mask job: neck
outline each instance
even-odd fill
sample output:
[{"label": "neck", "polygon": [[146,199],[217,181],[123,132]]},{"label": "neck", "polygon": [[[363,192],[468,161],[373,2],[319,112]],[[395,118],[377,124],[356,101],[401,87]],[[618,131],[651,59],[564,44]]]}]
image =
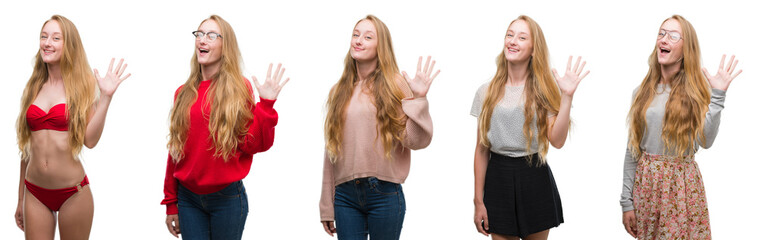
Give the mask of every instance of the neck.
[{"label": "neck", "polygon": [[511,86],[520,86],[524,85],[526,80],[528,76],[528,61],[519,63],[508,62],[507,66],[508,70],[507,83]]},{"label": "neck", "polygon": [[204,81],[205,80],[209,80],[216,76],[219,71],[220,67],[220,61],[213,64],[205,65],[201,65],[201,73]]},{"label": "neck", "polygon": [[60,65],[59,63],[48,63],[47,65],[46,63],[48,74],[49,76],[48,81],[55,83],[62,82],[62,75]]},{"label": "neck", "polygon": [[359,81],[362,81],[367,79],[371,73],[372,73],[376,70],[377,66],[377,58],[367,61],[359,62],[361,61],[356,61],[356,63]]},{"label": "neck", "polygon": [[676,63],[665,65],[661,65],[661,74],[662,76],[661,83],[667,84],[671,82],[674,76],[679,72],[681,68],[681,64],[680,62],[676,62]]}]

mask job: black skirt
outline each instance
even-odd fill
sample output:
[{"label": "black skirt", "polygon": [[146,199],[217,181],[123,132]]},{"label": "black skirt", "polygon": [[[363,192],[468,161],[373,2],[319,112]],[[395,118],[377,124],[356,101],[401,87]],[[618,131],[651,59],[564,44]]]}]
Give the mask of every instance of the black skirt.
[{"label": "black skirt", "polygon": [[523,238],[530,234],[535,233],[555,227],[564,222],[560,197],[551,170],[548,165],[538,166],[539,159],[538,154],[532,155],[532,165],[528,164],[526,157],[519,157],[515,158],[502,155],[491,152],[485,177],[484,194],[484,203],[487,210],[489,225],[489,232],[503,235],[516,236]]}]

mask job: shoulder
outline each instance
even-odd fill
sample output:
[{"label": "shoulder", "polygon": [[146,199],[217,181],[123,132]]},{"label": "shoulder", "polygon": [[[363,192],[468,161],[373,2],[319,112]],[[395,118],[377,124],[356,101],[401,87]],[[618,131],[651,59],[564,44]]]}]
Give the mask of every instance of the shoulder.
[{"label": "shoulder", "polygon": [[175,90],[174,99],[175,101],[177,97],[181,90],[181,88],[182,90],[184,86],[183,84],[181,85]]}]

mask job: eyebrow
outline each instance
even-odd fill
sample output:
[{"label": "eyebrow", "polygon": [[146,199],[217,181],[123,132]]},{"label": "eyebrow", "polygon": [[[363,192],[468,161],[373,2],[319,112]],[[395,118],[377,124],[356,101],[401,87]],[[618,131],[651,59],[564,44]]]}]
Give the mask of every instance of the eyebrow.
[{"label": "eyebrow", "polygon": [[670,30],[662,28],[659,29],[664,30],[670,32],[676,32],[681,33],[679,31],[675,30]]}]

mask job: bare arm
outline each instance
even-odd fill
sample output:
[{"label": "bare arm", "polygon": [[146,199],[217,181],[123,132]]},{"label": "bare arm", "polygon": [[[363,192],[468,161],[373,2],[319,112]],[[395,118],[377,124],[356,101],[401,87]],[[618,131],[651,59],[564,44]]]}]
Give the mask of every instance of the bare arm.
[{"label": "bare arm", "polygon": [[578,58],[574,66],[572,63],[572,56],[570,56],[565,73],[561,78],[556,69],[552,69],[554,75],[559,88],[561,91],[561,101],[560,108],[556,116],[549,119],[548,139],[551,145],[558,149],[563,146],[567,137],[570,121],[570,110],[572,103],[573,96],[580,82],[590,71],[583,73],[583,69],[585,65],[585,61],[582,62],[580,55]]},{"label": "bare arm", "polygon": [[488,215],[483,200],[485,179],[489,158],[489,149],[479,142],[480,134],[477,134],[476,142],[476,146],[474,154],[474,184],[475,188],[474,193],[474,204],[475,208],[474,217],[474,223],[478,231],[487,237],[489,233]]},{"label": "bare arm", "polygon": [[566,140],[568,133],[570,121],[570,111],[572,103],[572,96],[568,96],[564,94],[561,97],[561,102],[559,111],[557,115],[549,118],[548,138],[551,145],[559,150],[563,146]]},{"label": "bare arm", "polygon": [[89,148],[95,147],[99,141],[104,127],[106,115],[114,93],[122,81],[130,76],[130,73],[123,77],[122,76],[128,64],[123,64],[123,59],[121,59],[117,67],[113,69],[114,58],[113,60],[112,58],[108,70],[104,77],[100,77],[99,73],[97,69],[94,70],[94,74],[99,86],[100,94],[100,98],[95,104],[92,115],[90,116],[85,134],[84,145]]},{"label": "bare arm", "polygon": [[20,165],[20,173],[18,202],[17,209],[14,217],[15,217],[16,222],[18,227],[23,231],[24,230],[23,213],[24,191],[24,183],[26,171],[28,165],[28,161],[22,159]]}]

